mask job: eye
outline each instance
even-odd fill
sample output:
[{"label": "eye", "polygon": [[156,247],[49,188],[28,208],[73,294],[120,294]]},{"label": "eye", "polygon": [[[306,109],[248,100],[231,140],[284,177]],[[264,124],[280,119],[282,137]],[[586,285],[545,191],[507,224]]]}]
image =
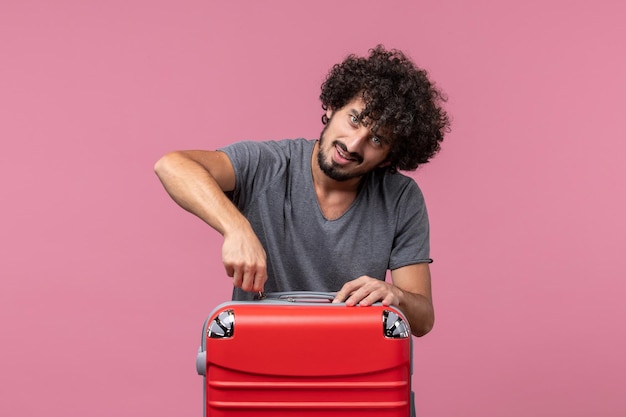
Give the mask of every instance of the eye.
[{"label": "eye", "polygon": [[383,141],[379,138],[376,136],[372,136],[371,140],[375,145],[379,147],[383,145]]},{"label": "eye", "polygon": [[349,114],[349,119],[351,124],[355,126],[357,126],[359,123],[359,118],[356,116],[351,114],[350,116]]}]

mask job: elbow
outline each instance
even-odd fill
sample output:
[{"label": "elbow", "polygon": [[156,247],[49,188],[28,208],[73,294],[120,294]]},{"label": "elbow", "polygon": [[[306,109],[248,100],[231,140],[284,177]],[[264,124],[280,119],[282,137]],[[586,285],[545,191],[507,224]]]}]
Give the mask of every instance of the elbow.
[{"label": "elbow", "polygon": [[166,173],[170,171],[175,159],[177,158],[178,154],[177,152],[169,152],[163,156],[155,163],[153,168],[156,175],[162,180],[166,174]]},{"label": "elbow", "polygon": [[158,175],[162,171],[164,163],[163,159],[166,157],[164,156],[159,159],[156,162],[153,167],[154,172]]},{"label": "elbow", "polygon": [[434,319],[423,323],[419,323],[421,324],[415,328],[412,328],[412,334],[417,337],[421,337],[427,334],[433,329],[434,325]]},{"label": "elbow", "polygon": [[435,320],[434,311],[431,307],[428,312],[422,315],[419,320],[415,320],[414,324],[411,328],[412,334],[417,337],[421,337],[429,333],[433,329]]},{"label": "elbow", "polygon": [[429,333],[433,329],[435,321],[435,313],[431,297],[420,294],[413,293],[413,297],[409,299],[410,301],[405,306],[412,334],[417,337],[421,337]]}]

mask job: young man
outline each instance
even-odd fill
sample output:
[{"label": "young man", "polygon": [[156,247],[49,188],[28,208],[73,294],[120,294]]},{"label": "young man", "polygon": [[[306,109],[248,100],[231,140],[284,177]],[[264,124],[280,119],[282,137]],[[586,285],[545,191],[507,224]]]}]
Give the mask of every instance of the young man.
[{"label": "young man", "polygon": [[[258,291],[337,291],[334,302],[366,306],[378,301],[399,307],[407,317],[413,333],[418,336],[429,333],[434,323],[430,276],[429,225],[423,197],[416,183],[396,170],[413,170],[430,159],[439,149],[450,120],[440,104],[445,99],[428,79],[426,72],[416,67],[402,52],[377,46],[368,57],[351,56],[331,69],[322,87],[323,129],[319,140],[285,140],[273,142],[239,142],[216,151],[183,151],[168,153],[157,162],[154,169],[170,196],[183,208],[194,214],[223,235],[222,259],[228,276],[233,278],[235,300],[251,299]],[[391,270],[392,283],[385,282],[386,270]]]}]

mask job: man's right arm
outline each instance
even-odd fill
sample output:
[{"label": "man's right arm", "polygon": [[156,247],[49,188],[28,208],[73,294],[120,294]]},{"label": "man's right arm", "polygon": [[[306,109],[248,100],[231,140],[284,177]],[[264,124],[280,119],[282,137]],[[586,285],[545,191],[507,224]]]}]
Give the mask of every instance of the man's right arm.
[{"label": "man's right arm", "polygon": [[184,209],[194,214],[224,236],[224,243],[222,249],[222,259],[228,276],[232,276],[234,285],[248,291],[262,291],[267,278],[266,269],[266,253],[248,221],[225,195],[224,191],[232,191],[235,187],[235,173],[231,161],[225,153],[218,151],[178,151],[165,154],[155,165],[154,169],[164,187],[173,200]]}]

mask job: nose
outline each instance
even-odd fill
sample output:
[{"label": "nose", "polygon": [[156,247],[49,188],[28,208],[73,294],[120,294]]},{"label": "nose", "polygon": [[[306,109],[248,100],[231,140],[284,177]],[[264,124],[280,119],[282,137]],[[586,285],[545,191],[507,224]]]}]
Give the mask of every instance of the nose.
[{"label": "nose", "polygon": [[358,129],[354,130],[351,135],[347,138],[345,143],[347,150],[351,153],[356,153],[360,155],[363,153],[361,151],[363,146],[369,138],[370,132],[368,128],[362,126]]}]

